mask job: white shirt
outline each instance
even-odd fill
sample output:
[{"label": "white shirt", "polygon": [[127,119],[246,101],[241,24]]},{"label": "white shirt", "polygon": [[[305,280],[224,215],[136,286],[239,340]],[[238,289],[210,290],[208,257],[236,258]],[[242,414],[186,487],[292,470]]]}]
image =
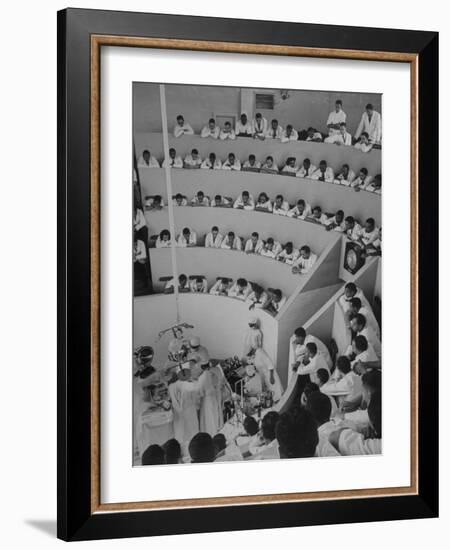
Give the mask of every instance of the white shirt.
[{"label": "white shirt", "polygon": [[151,154],[148,165],[142,156],[140,157],[138,161],[138,168],[147,168],[145,167],[152,168],[159,168],[160,166],[158,160],[152,155]]},{"label": "white shirt", "polygon": [[224,129],[223,128],[220,132],[220,136],[219,136],[221,140],[225,140],[227,139],[234,140],[236,139],[236,135],[234,130],[231,127],[229,131],[227,131]]},{"label": "white shirt", "polygon": [[317,255],[311,252],[309,256],[309,258],[304,258],[300,255],[297,259],[293,264],[294,267],[298,267],[300,268],[300,272],[301,274],[305,274],[309,272],[309,271],[313,266],[317,260]]},{"label": "white shirt", "polygon": [[242,289],[239,288],[237,282],[235,282],[232,286],[229,291],[228,296],[236,298],[245,301],[250,293],[251,292],[251,288],[250,284],[246,284],[248,285]]},{"label": "white shirt", "polygon": [[261,168],[261,164],[259,161],[255,161],[253,165],[251,165],[249,160],[246,160],[243,165],[243,169],[259,170]]},{"label": "white shirt", "polygon": [[299,208],[297,205],[295,207],[288,211],[287,216],[301,219],[305,219],[306,217],[311,215],[312,212],[311,207],[308,203],[305,203],[304,211],[301,214]]},{"label": "white shirt", "polygon": [[211,200],[210,205],[212,207],[216,207],[227,206],[231,205],[231,201],[224,197],[222,197],[220,202],[218,203],[215,198]]},{"label": "white shirt", "polygon": [[146,250],[145,243],[140,239],[139,238],[135,244],[135,254],[134,261],[144,260],[146,257]]},{"label": "white shirt", "polygon": [[287,252],[284,248],[277,256],[277,260],[281,261],[286,264],[291,266],[298,257],[299,253],[299,251],[295,249],[290,253]]},{"label": "white shirt", "polygon": [[271,139],[282,139],[283,129],[279,124],[274,131],[271,125],[267,130],[265,134],[265,137]]},{"label": "white shirt", "polygon": [[177,246],[180,247],[187,247],[188,244],[192,245],[196,245],[197,241],[197,237],[196,233],[191,230],[188,241],[186,239],[183,235],[184,234],[180,234],[177,240]]},{"label": "white shirt", "polygon": [[355,138],[358,139],[362,132],[366,132],[369,136],[369,141],[373,143],[381,143],[381,114],[374,110],[370,122],[366,110],[362,115],[359,125],[355,134]]},{"label": "white shirt", "polygon": [[365,246],[366,246],[378,239],[379,235],[379,230],[376,226],[373,230],[373,231],[369,232],[364,228],[361,229],[359,236]]},{"label": "white shirt", "polygon": [[218,138],[220,133],[220,129],[218,125],[215,125],[213,129],[210,128],[209,125],[205,125],[207,126],[204,126],[201,132],[201,136],[202,138],[206,138],[210,137],[214,139]]},{"label": "white shirt", "polygon": [[286,297],[285,296],[281,296],[283,297],[278,302],[273,299],[271,300],[270,304],[273,309],[278,313],[282,308],[284,305],[286,301]]},{"label": "white shirt", "polygon": [[238,209],[242,209],[250,211],[250,210],[254,210],[255,206],[253,197],[251,194],[246,204],[244,206],[244,204],[242,196],[241,194],[236,200],[234,203],[233,208]]},{"label": "white shirt", "polygon": [[185,289],[189,290],[189,282],[186,283],[188,284],[184,287],[181,287],[179,281],[177,281],[173,278],[167,282],[165,286],[166,291],[167,290],[175,287],[175,284],[177,284],[178,288],[181,289]]},{"label": "white shirt", "polygon": [[178,138],[184,135],[193,135],[194,133],[193,129],[192,128],[189,123],[185,122],[184,122],[183,126],[181,126],[177,123],[174,128],[174,137]]},{"label": "white shirt", "polygon": [[291,166],[286,164],[283,168],[282,171],[282,173],[291,173],[295,174],[297,173],[299,168],[297,164],[296,163],[293,167]]},{"label": "white shirt", "polygon": [[256,243],[253,243],[252,239],[250,237],[246,242],[244,251],[249,253],[252,252],[259,255],[264,245],[263,241],[259,238]]},{"label": "white shirt", "polygon": [[328,370],[330,370],[332,366],[332,360],[329,352],[325,344],[318,338],[311,334],[307,334],[303,344],[295,343],[295,334],[290,338],[290,343],[293,349],[295,361],[302,361],[306,350],[306,345],[309,343],[314,343],[317,347],[318,352],[319,352],[326,362],[328,366]]},{"label": "white shirt", "polygon": [[364,335],[368,343],[372,346],[375,353],[378,359],[382,358],[381,357],[381,343],[375,332],[373,328],[366,324],[363,330],[358,333],[358,335]]},{"label": "white shirt", "polygon": [[271,258],[276,258],[282,249],[281,244],[275,240],[273,245],[272,250],[268,250],[267,245],[264,245],[260,253],[262,257],[263,256]]},{"label": "white shirt", "polygon": [[220,291],[220,288],[222,284],[222,281],[219,279],[211,288],[209,292],[212,295],[219,295],[224,293],[224,294],[228,295],[228,293],[229,285],[226,285],[223,292]]},{"label": "white shirt", "polygon": [[[155,197],[146,197],[145,200],[145,205],[146,209],[152,209],[155,205]],[[158,208],[163,208],[164,206],[164,201],[161,197],[160,203]]]},{"label": "white shirt", "polygon": [[258,122],[256,118],[252,120],[252,133],[255,134],[260,134],[264,136],[266,134],[268,125],[267,119],[263,116]]},{"label": "white shirt", "polygon": [[184,164],[185,164],[192,167],[200,167],[201,163],[202,165],[202,160],[199,155],[195,160],[191,154],[187,154],[184,160]]},{"label": "white shirt", "polygon": [[202,200],[198,199],[198,198],[196,195],[191,201],[191,205],[194,206],[204,206],[208,207],[210,204],[209,198],[205,196],[204,196]]},{"label": "white shirt", "polygon": [[340,456],[340,454],[335,448],[329,441],[329,434],[333,431],[337,429],[338,427],[334,422],[330,421],[323,424],[318,428],[318,432],[319,440],[316,450],[316,456],[323,457]]},{"label": "white shirt", "polygon": [[362,455],[381,454],[382,450],[382,439],[364,439],[363,435],[351,429],[345,429],[340,433],[338,445],[340,453],[345,456],[358,455]]},{"label": "white shirt", "polygon": [[337,175],[334,181],[334,183],[346,186],[348,186],[352,183],[355,178],[355,174],[353,170],[350,169],[345,177],[342,172]]},{"label": "white shirt", "polygon": [[202,284],[200,290],[197,289],[197,283],[195,279],[190,282],[190,288],[191,292],[196,293],[206,293],[208,292],[207,283],[206,279],[203,279]]},{"label": "white shirt", "polygon": [[213,234],[214,233],[210,232],[206,235],[205,243],[205,247],[208,248],[220,248],[223,238],[223,236],[219,233],[218,232],[215,238],[214,238]]},{"label": "white shirt", "polygon": [[336,216],[332,216],[332,217],[327,219],[327,220],[324,224],[325,226],[329,226],[333,224],[337,224],[336,225],[333,229],[335,231],[340,232],[344,232],[345,226],[345,222],[343,219],[342,221],[339,225],[336,220]]},{"label": "white shirt", "polygon": [[222,169],[227,170],[233,170],[240,171],[241,169],[241,165],[240,160],[236,158],[233,164],[232,165],[228,159],[223,163],[222,168]]},{"label": "white shirt", "polygon": [[338,301],[344,312],[345,313],[349,310],[350,306],[350,302],[352,298],[359,298],[362,304],[366,307],[370,307],[369,303],[362,290],[357,287],[357,290],[356,295],[349,299],[346,298],[345,291],[341,296]]},{"label": "white shirt", "polygon": [[284,130],[284,131],[281,138],[281,142],[286,143],[290,141],[297,141],[298,139],[298,132],[294,129],[293,128],[289,136],[287,134],[287,130]]},{"label": "white shirt", "polygon": [[312,173],[311,179],[315,180],[319,180],[320,178],[324,177],[324,181],[329,183],[333,183],[334,179],[334,175],[333,170],[331,167],[327,167],[324,173],[323,174],[319,167],[313,174]]},{"label": "white shirt", "polygon": [[269,301],[269,297],[265,291],[264,290],[258,298],[255,292],[251,292],[248,296],[246,302],[250,304],[250,305],[254,305],[255,309],[260,309],[264,307],[267,303]]},{"label": "white shirt", "polygon": [[315,356],[311,358],[309,363],[306,365],[300,364],[297,370],[297,375],[309,375],[311,382],[315,382],[316,379],[315,374],[319,369],[323,368],[329,372],[329,368],[327,363],[323,355],[318,351]]},{"label": "white shirt", "polygon": [[377,361],[380,359],[379,358],[375,352],[374,348],[370,342],[368,345],[368,349],[363,352],[362,352],[355,356],[355,358],[351,363],[352,368],[354,367],[356,363],[361,362],[363,363],[368,362],[372,362]]},{"label": "white shirt", "polygon": [[136,209],[136,214],[134,220],[134,230],[139,231],[142,227],[146,227],[146,220],[143,211],[139,208]]},{"label": "white shirt", "polygon": [[162,166],[162,167],[166,167],[167,163],[168,163],[169,166],[173,168],[182,168],[183,166],[183,162],[181,158],[182,157],[176,156],[173,160],[170,156],[168,162],[167,159],[164,159]]},{"label": "white shirt", "polygon": [[348,146],[352,146],[352,137],[350,133],[346,131],[343,135],[340,131],[336,131],[339,133],[334,133],[324,139],[325,143],[336,144]]},{"label": "white shirt", "polygon": [[[347,114],[341,109],[337,112],[335,110],[331,112],[330,113],[327,120],[327,126],[330,125],[338,125],[342,123],[346,123]],[[337,128],[335,131],[339,131]],[[331,131],[334,129],[330,129]]]},{"label": "white shirt", "polygon": [[272,172],[277,173],[279,172],[278,166],[274,161],[270,167],[267,163],[268,162],[266,162],[262,164],[261,170],[262,172],[266,171],[272,173]]},{"label": "white shirt", "polygon": [[364,187],[365,191],[372,192],[379,194],[381,194],[381,187],[375,187],[375,180],[372,180],[372,181]]},{"label": "white shirt", "polygon": [[178,204],[177,200],[174,198],[172,201],[173,206],[187,206],[188,204],[187,198],[183,197],[180,204]]},{"label": "white shirt", "polygon": [[228,236],[225,236],[222,241],[220,249],[225,249],[242,250],[242,246],[240,237],[235,236],[232,244],[230,245],[229,241]]},{"label": "white shirt", "polygon": [[214,167],[212,164],[209,158],[206,158],[202,163],[200,167],[202,169],[213,169],[217,170],[222,168],[222,164],[220,160],[216,158],[214,162]]},{"label": "white shirt", "polygon": [[310,141],[317,140],[322,141],[322,134],[319,132],[315,132],[311,138],[309,135],[306,139],[306,141]]},{"label": "white shirt", "polygon": [[361,226],[356,222],[355,221],[353,228],[346,231],[345,234],[347,238],[354,241],[358,240],[361,232]]},{"label": "white shirt", "polygon": [[357,142],[354,146],[355,149],[360,150],[365,153],[370,152],[373,147],[373,145],[369,143],[369,144],[364,143],[360,142]]},{"label": "white shirt", "polygon": [[315,165],[311,164],[309,168],[307,169],[306,170],[302,163],[302,165],[296,174],[297,177],[307,178],[311,178],[314,173],[315,173],[317,169]]},{"label": "white shirt", "polygon": [[349,401],[354,401],[362,394],[362,384],[361,377],[352,371],[350,371],[337,381],[329,381],[321,387],[321,392],[331,396],[337,394],[345,393],[345,399]]},{"label": "white shirt", "polygon": [[289,210],[289,204],[287,201],[283,200],[281,205],[278,207],[275,201],[273,204],[273,214],[286,216],[288,214]]},{"label": "white shirt", "polygon": [[168,248],[170,247],[172,242],[171,239],[167,240],[168,241],[163,240],[158,236],[156,240],[155,247],[158,248]]},{"label": "white shirt", "polygon": [[236,122],[235,133],[236,135],[243,134],[250,136],[252,135],[252,127],[251,122],[247,120],[248,121],[244,124],[243,125],[240,119]]},{"label": "white shirt", "polygon": [[272,204],[270,200],[270,199],[263,203],[257,202],[255,205],[255,209],[264,209],[268,211],[268,212],[272,212]]}]

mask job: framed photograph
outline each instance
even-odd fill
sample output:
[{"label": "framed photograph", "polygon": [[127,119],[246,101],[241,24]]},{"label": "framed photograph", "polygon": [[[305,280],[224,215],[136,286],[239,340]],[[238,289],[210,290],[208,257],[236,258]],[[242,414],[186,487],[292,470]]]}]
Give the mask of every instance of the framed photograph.
[{"label": "framed photograph", "polygon": [[69,9],[58,12],[58,535],[64,541],[434,517],[438,515],[438,293],[437,289],[438,165],[438,34],[430,32]]}]

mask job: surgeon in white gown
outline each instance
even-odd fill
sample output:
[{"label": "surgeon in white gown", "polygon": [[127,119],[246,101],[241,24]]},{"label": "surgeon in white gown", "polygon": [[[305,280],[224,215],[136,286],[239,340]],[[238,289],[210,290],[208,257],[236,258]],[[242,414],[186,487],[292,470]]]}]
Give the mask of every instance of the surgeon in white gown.
[{"label": "surgeon in white gown", "polygon": [[169,394],[172,402],[174,434],[180,444],[188,442],[199,432],[198,408],[199,400],[198,390],[194,383],[189,381],[190,375],[190,370],[189,363],[184,363],[178,370],[177,375],[179,380],[169,385]]},{"label": "surgeon in white gown", "polygon": [[219,403],[218,399],[221,382],[218,371],[210,367],[209,361],[201,363],[202,372],[195,384],[200,400],[200,413],[199,417],[200,431],[210,434],[212,437],[217,434],[220,428],[220,419],[221,411],[219,411]]},{"label": "surgeon in white gown", "polygon": [[249,327],[244,336],[244,346],[243,353],[244,357],[251,353],[262,346],[263,339],[263,335],[259,327],[259,319],[256,317],[251,317],[248,322]]},{"label": "surgeon in white gown", "polygon": [[257,371],[261,377],[265,388],[273,393],[273,398],[274,402],[279,401],[283,392],[283,388],[278,374],[272,361],[263,348],[258,348],[255,352],[251,360]]}]

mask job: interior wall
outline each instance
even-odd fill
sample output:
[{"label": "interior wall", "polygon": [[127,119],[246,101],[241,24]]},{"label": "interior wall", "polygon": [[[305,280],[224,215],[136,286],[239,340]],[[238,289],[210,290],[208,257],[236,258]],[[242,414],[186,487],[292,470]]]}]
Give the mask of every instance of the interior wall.
[{"label": "interior wall", "polygon": [[344,315],[343,311],[336,301],[334,304],[334,310],[332,332],[331,334],[336,343],[337,347],[339,351],[339,355],[343,355],[346,351],[348,346],[351,342],[351,339],[349,331],[346,326],[345,321]]},{"label": "interior wall", "polygon": [[[182,114],[198,133],[210,117],[220,115],[240,115],[241,106],[254,107],[254,96],[257,92],[274,94],[275,98],[274,110],[259,110],[268,119],[277,118],[282,126],[291,123],[296,128],[301,129],[313,126],[325,132],[328,114],[334,109],[335,99],[343,100],[343,108],[347,115],[348,130],[353,134],[358,126],[365,105],[370,102],[377,111],[381,112],[381,94],[369,94],[345,93],[329,91],[288,91],[289,97],[283,101],[279,90],[271,89],[246,89],[241,97],[241,88],[186,85],[172,85],[166,85],[167,110],[170,130],[174,126],[177,114]],[[134,132],[161,132],[161,125],[159,90],[158,84],[145,83],[135,83],[133,87],[134,119]],[[246,114],[251,118],[255,112],[250,112]]]},{"label": "interior wall", "polygon": [[318,289],[335,284],[340,281],[339,274],[339,265],[341,253],[342,241],[341,235],[335,232],[331,231],[330,234],[335,236],[336,239],[334,243],[330,245],[331,249],[328,252],[324,251],[327,255],[320,264],[315,267],[313,274],[302,289],[303,292],[310,290]]},{"label": "interior wall", "polygon": [[354,281],[357,286],[362,289],[366,297],[372,305],[373,302],[374,294],[378,271],[378,258],[373,258],[368,264],[355,275]]}]

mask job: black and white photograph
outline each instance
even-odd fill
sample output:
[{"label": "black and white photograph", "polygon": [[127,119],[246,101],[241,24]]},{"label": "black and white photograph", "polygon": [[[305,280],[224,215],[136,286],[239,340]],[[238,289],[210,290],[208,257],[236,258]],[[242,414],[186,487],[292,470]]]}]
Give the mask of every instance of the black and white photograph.
[{"label": "black and white photograph", "polygon": [[342,456],[382,454],[382,167],[382,94],[327,90],[292,90],[133,82],[133,157],[129,175],[132,182],[133,219],[130,231],[134,274],[132,370],[133,384],[133,441],[130,450],[133,466],[311,458],[326,459]]}]

